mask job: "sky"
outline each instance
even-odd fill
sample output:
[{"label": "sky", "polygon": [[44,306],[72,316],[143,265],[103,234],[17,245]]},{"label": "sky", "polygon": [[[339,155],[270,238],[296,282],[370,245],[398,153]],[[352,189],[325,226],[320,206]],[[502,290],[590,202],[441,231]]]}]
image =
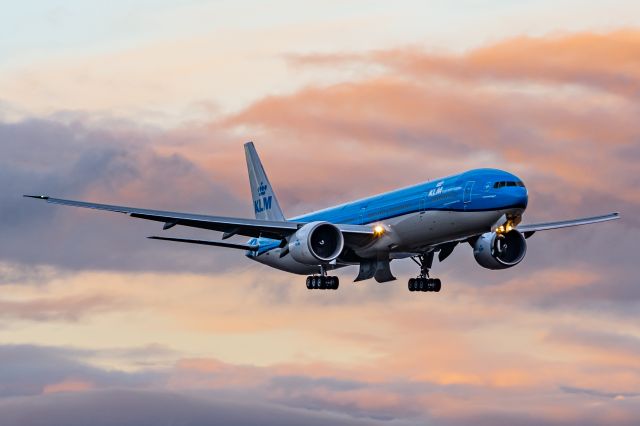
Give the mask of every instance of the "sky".
[{"label": "sky", "polygon": [[[3,425],[393,425],[637,425],[640,421],[640,287],[636,254],[640,228],[640,2],[463,0],[459,1],[329,1],[306,4],[290,1],[64,1],[25,1],[2,4],[0,19],[0,416]],[[444,282],[441,293],[408,293],[405,280],[417,273],[411,261],[393,261],[397,283],[351,283],[358,269],[341,269],[339,292],[308,292],[302,278],[250,262],[239,252],[150,241],[160,225],[116,214],[46,205],[21,198],[29,193],[157,209],[252,217],[242,143],[253,140],[288,217],[475,167],[498,167],[520,175],[529,189],[528,223],[620,211],[619,222],[534,234],[523,263],[505,271],[486,271],[474,262],[471,247],[461,246],[432,272]],[[175,227],[165,235],[216,240],[219,234]]]}]

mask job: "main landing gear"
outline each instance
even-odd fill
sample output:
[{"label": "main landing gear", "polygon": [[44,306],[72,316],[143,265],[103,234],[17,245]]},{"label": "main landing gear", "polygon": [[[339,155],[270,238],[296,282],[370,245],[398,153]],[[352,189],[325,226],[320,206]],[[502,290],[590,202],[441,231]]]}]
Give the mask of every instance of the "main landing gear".
[{"label": "main landing gear", "polygon": [[318,276],[308,276],[306,280],[306,285],[309,290],[317,289],[321,289],[323,290],[327,289],[332,290],[337,290],[339,286],[339,280],[337,276],[326,276],[320,275]]},{"label": "main landing gear", "polygon": [[439,292],[441,289],[441,280],[436,278],[429,278],[429,271],[432,265],[434,255],[433,251],[428,253],[411,258],[414,262],[420,266],[420,275],[416,278],[409,279],[408,284],[408,289],[412,292],[416,291],[429,292]]},{"label": "main landing gear", "polygon": [[311,290],[316,289],[322,289],[337,290],[339,286],[339,278],[336,276],[327,276],[326,268],[323,266],[320,267],[320,275],[307,276],[306,283],[307,289]]}]

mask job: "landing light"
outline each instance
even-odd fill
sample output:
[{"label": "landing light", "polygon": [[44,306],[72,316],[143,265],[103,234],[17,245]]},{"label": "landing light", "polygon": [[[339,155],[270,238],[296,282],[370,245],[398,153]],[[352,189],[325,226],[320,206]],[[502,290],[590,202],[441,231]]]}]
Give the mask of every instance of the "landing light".
[{"label": "landing light", "polygon": [[511,222],[507,222],[507,223],[496,228],[495,232],[499,234],[507,233],[511,231],[513,228],[513,224],[512,226]]},{"label": "landing light", "polygon": [[376,225],[373,229],[374,235],[378,236],[382,235],[385,231],[385,228],[381,225]]}]

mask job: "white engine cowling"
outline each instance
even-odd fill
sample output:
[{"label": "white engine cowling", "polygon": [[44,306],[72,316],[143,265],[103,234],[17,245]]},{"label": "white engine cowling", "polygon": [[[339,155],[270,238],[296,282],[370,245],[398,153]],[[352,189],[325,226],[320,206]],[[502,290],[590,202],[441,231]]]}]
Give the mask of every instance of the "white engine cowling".
[{"label": "white engine cowling", "polygon": [[309,265],[315,265],[328,263],[336,259],[342,251],[344,246],[344,239],[341,231],[334,225],[327,222],[318,221],[309,223],[300,228],[292,237],[289,243],[289,251],[293,259],[301,263]]},{"label": "white engine cowling", "polygon": [[526,253],[526,241],[523,235],[516,230],[512,230],[504,234],[490,233],[485,233],[479,237],[474,246],[474,256],[478,264],[489,269],[505,269],[516,265],[521,262]]}]

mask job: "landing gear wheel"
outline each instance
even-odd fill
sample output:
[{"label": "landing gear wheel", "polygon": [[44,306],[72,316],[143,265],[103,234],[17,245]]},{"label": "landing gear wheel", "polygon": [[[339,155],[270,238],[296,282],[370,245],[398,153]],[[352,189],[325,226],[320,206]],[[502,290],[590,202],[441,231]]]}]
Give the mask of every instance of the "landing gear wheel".
[{"label": "landing gear wheel", "polygon": [[440,292],[442,285],[440,279],[434,279],[422,277],[412,278],[408,280],[408,287],[409,291],[413,292],[417,291],[422,292]]},{"label": "landing gear wheel", "polygon": [[339,287],[339,279],[337,276],[333,276],[332,279],[332,284],[331,289],[333,290],[337,290]]},{"label": "landing gear wheel", "polygon": [[324,276],[321,275],[317,276],[308,276],[306,279],[306,286],[308,290],[320,289],[324,290],[326,289],[333,290],[337,290],[339,287],[339,278],[336,276]]}]

